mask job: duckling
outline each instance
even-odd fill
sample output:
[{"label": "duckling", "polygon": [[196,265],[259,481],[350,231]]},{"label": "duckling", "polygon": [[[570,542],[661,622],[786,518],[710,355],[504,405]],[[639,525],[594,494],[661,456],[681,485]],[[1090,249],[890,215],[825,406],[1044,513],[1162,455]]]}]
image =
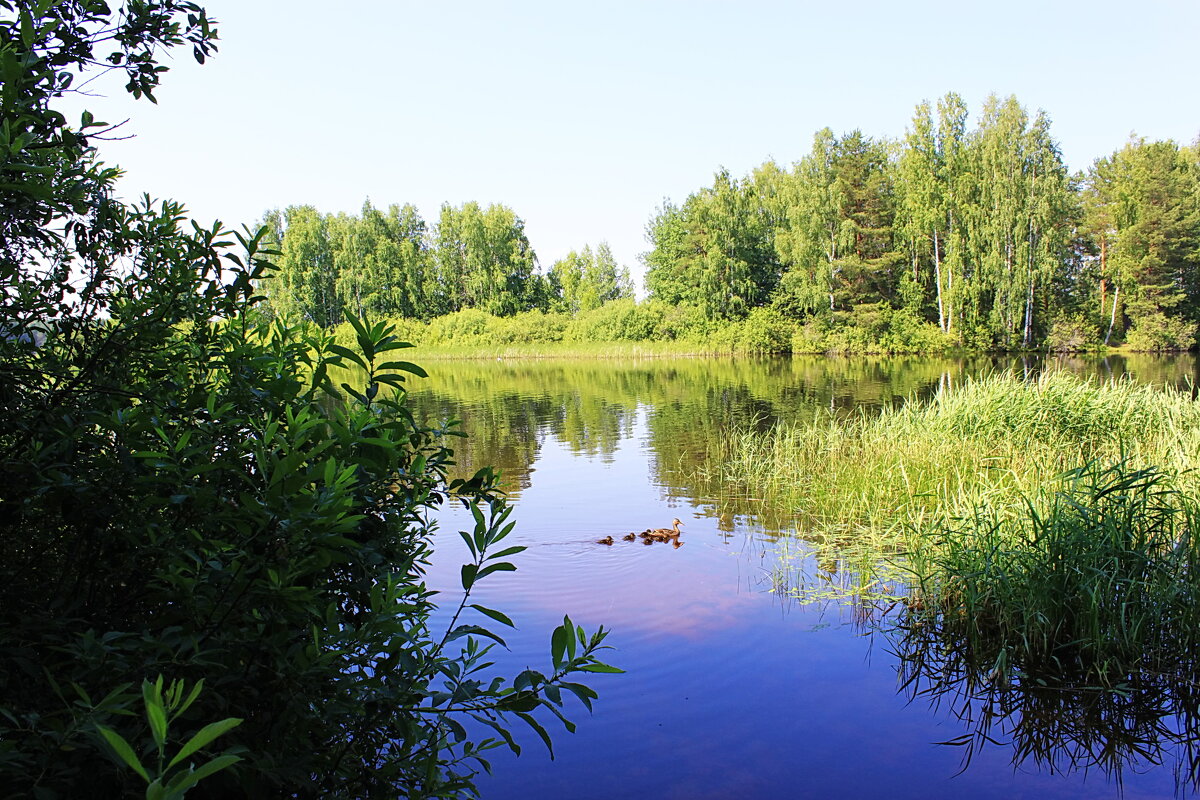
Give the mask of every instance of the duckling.
[{"label": "duckling", "polygon": [[637,539],[637,534],[632,532],[623,537],[623,540],[628,541],[633,541]]},{"label": "duckling", "polygon": [[610,535],[598,540],[595,543],[610,546],[614,544],[613,536]]}]

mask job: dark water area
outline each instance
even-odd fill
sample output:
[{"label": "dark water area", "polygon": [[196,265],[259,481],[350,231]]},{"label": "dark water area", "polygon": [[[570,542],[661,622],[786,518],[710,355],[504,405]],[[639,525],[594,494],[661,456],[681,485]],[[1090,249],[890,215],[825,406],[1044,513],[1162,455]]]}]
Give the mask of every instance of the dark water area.
[{"label": "dark water area", "polygon": [[[1182,795],[1174,770],[1186,755],[1171,749],[1127,762],[1118,776],[1102,767],[1071,766],[1071,743],[1014,761],[1020,752],[1002,720],[987,732],[995,741],[975,750],[943,744],[977,729],[946,695],[934,700],[906,692],[888,640],[862,624],[858,609],[832,601],[804,605],[780,590],[781,570],[817,575],[816,553],[806,542],[790,537],[785,517],[755,507],[753,498],[724,498],[709,483],[692,479],[703,466],[704,440],[735,424],[770,425],[833,408],[839,414],[917,400],[975,375],[1008,368],[1031,372],[1048,366],[1038,361],[798,358],[751,360],[681,359],[623,363],[592,361],[430,362],[431,378],[412,388],[413,405],[420,419],[460,418],[469,437],[458,449],[465,472],[488,463],[499,467],[515,507],[516,527],[508,542],[529,548],[515,558],[519,570],[482,581],[473,600],[507,612],[519,628],[506,634],[510,650],[494,652],[501,674],[549,667],[549,632],[566,614],[589,630],[602,625],[612,630],[606,660],[628,673],[586,677],[600,695],[592,714],[574,703],[567,714],[580,725],[575,735],[546,720],[555,741],[555,761],[532,732],[518,730],[523,756],[493,750],[493,774],[477,781],[484,798],[728,798],[732,797],[1047,798],[1113,797],[1154,798]],[[1127,375],[1135,381],[1190,387],[1197,366],[1191,357],[1057,361],[1053,366],[1104,379]],[[470,520],[452,510],[443,515],[429,584],[454,598],[465,548],[455,532]],[[668,525],[676,516],[684,522],[683,547],[621,541],[623,533]],[[595,543],[609,534],[618,540],[612,547]]]}]

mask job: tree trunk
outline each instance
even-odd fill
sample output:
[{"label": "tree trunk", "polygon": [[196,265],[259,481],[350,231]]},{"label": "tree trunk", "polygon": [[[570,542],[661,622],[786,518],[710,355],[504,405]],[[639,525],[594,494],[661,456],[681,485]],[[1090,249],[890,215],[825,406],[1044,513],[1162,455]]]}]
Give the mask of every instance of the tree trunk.
[{"label": "tree trunk", "polygon": [[1115,318],[1119,295],[1119,284],[1114,286],[1114,294],[1110,319],[1110,324],[1104,340],[1105,346],[1108,346],[1115,322]]},{"label": "tree trunk", "polygon": [[1031,278],[1026,304],[1023,341],[1023,346],[1028,349],[1031,341],[1032,329],[1032,314],[1034,295],[1034,283]]},{"label": "tree trunk", "polygon": [[945,315],[942,287],[942,282],[940,262],[940,254],[936,227],[933,231],[934,260],[935,262],[935,279],[937,296],[938,312],[938,320],[939,328],[944,332],[948,332],[948,328]]}]

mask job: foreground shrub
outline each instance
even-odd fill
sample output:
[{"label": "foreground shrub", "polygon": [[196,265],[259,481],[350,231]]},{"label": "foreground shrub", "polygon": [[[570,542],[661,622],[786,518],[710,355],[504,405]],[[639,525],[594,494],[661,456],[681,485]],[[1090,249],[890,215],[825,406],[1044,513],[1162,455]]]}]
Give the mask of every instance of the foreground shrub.
[{"label": "foreground shrub", "polygon": [[[566,621],[552,634],[551,668],[506,679],[489,673],[488,649],[502,640],[490,627],[512,625],[507,616],[470,600],[478,580],[516,568],[507,558],[522,549],[500,545],[513,526],[489,471],[450,481],[452,429],[417,426],[406,403],[405,380],[424,371],[396,356],[407,346],[388,325],[352,321],[342,344],[316,329],[255,321],[253,291],[266,272],[259,233],[232,234],[187,224],[177,203],[124,205],[112,200],[116,175],[51,106],[75,71],[96,63],[124,65],[136,95],[157,86],[156,49],[190,41],[203,56],[215,35],[202,9],[189,2],[131,4],[117,17],[102,3],[62,1],[0,5],[14,13],[0,20],[0,63],[4,63],[0,264],[0,653],[0,784],[8,797],[180,796],[186,790],[217,797],[417,797],[465,794],[488,749],[513,743],[509,723],[529,724],[550,743],[535,712],[561,715],[564,689],[590,707],[592,689],[564,679],[576,671],[613,671],[595,659],[605,632],[589,635]],[[431,554],[432,514],[448,500],[469,506],[476,524],[462,535],[471,554],[445,630],[433,626],[437,600],[422,578]],[[361,374],[361,381],[333,386],[334,369]],[[108,41],[116,52],[92,54]]]}]

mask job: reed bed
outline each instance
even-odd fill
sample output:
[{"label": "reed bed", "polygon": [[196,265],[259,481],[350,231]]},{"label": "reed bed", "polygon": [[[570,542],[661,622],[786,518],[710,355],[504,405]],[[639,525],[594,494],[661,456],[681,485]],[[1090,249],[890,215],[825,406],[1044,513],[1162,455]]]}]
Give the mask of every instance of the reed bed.
[{"label": "reed bed", "polygon": [[[1200,517],[1194,497],[1177,490],[1174,479],[1155,467],[1137,468],[1126,462],[1105,465],[1094,461],[1063,476],[1059,482],[1026,499],[1020,512],[981,505],[966,517],[909,533],[908,562],[912,580],[905,625],[908,640],[924,641],[933,631],[941,653],[954,652],[971,665],[987,667],[990,679],[1001,686],[1027,675],[1051,676],[1071,683],[1118,689],[1146,679],[1185,679],[1195,690],[1200,660],[1200,538],[1196,534]],[[928,647],[901,647],[902,657],[924,659]]]},{"label": "reed bed", "polygon": [[706,460],[711,478],[796,516],[807,535],[844,538],[889,534],[896,539],[907,529],[920,529],[946,517],[972,513],[974,508],[1003,506],[1035,493],[1054,477],[1090,461],[1124,460],[1135,466],[1156,465],[1193,491],[1198,487],[1194,470],[1200,457],[1200,406],[1185,394],[1121,381],[1099,384],[1052,371],[1030,382],[1011,375],[993,375],[938,394],[931,401],[841,418],[822,412],[809,420],[763,432],[750,426],[734,429],[710,442]]},{"label": "reed bed", "polygon": [[1185,393],[1120,382],[1100,384],[1052,372],[1030,381],[999,374],[939,394],[927,402],[843,420],[821,417],[766,433],[732,431],[713,453],[725,477],[793,510],[818,568],[777,582],[797,597],[829,596],[898,613],[883,613],[904,673],[927,685],[1013,687],[1030,683],[1112,691],[1158,691],[1174,697],[1200,694],[1200,521],[1197,461],[1200,456],[1200,406]]},{"label": "reed bed", "polygon": [[1050,770],[1099,769],[1120,784],[1122,771],[1173,762],[1180,793],[1200,791],[1200,494],[1196,469],[1200,451],[1200,405],[1183,393],[1120,382],[1099,384],[1052,372],[1030,382],[994,375],[907,407],[843,420],[821,417],[770,433],[732,432],[715,452],[725,477],[791,508],[802,519],[780,562],[799,552],[802,566],[772,576],[777,590],[805,602],[828,601],[853,609],[858,625],[884,634],[906,693],[949,708],[966,730],[947,744],[962,745],[964,768],[976,751],[1009,741],[1015,765],[1030,760]]}]

